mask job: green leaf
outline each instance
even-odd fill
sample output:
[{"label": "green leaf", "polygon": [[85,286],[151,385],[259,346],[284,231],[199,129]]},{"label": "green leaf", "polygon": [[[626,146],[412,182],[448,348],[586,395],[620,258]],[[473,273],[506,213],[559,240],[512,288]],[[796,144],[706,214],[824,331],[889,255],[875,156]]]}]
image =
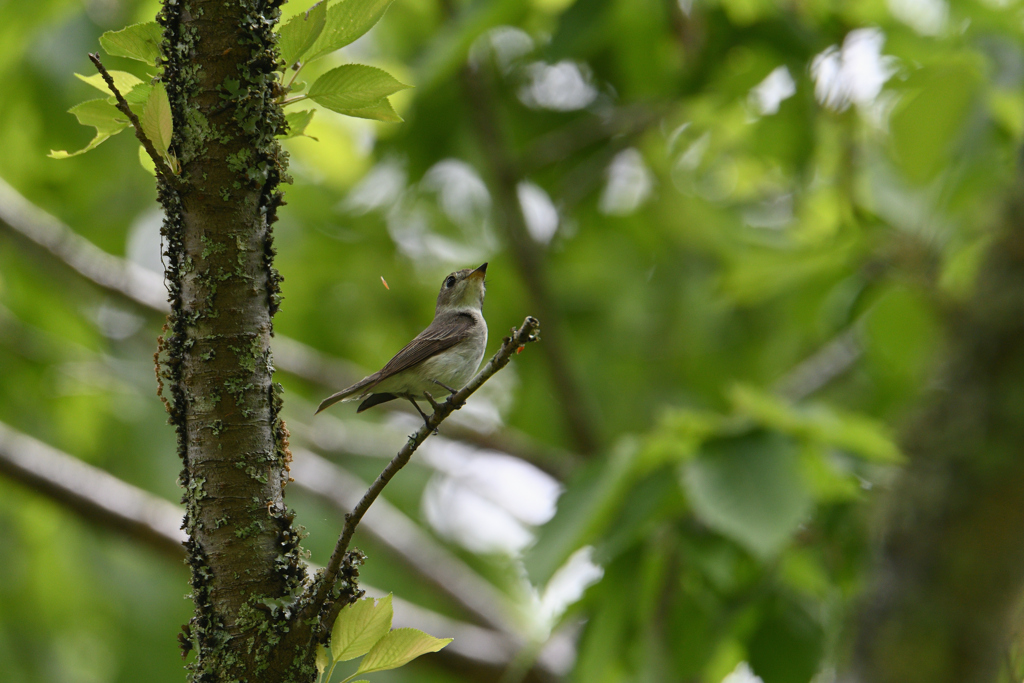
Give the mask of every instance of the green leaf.
[{"label": "green leaf", "polygon": [[125,57],[144,62],[153,66],[157,66],[160,56],[160,47],[163,29],[155,22],[147,22],[129,26],[119,31],[109,31],[100,36],[100,44],[107,53],[113,56]]},{"label": "green leaf", "polygon": [[330,662],[330,655],[326,647],[322,646],[318,646],[316,651],[315,660],[315,664],[319,675],[322,675],[327,666]]},{"label": "green leaf", "polygon": [[324,28],[327,15],[327,0],[322,0],[305,12],[300,13],[291,18],[280,30],[279,44],[282,57],[287,67],[294,66],[313,45]]},{"label": "green leaf", "polygon": [[139,149],[139,157],[140,165],[151,175],[156,176],[156,164],[146,151],[144,147],[140,144]]},{"label": "green leaf", "polygon": [[378,600],[371,598],[360,600],[343,608],[336,619],[331,636],[331,651],[334,661],[347,661],[364,655],[390,631],[393,615],[392,598],[390,594]]},{"label": "green leaf", "polygon": [[367,654],[360,664],[356,673],[367,673],[398,668],[424,654],[438,651],[451,642],[451,638],[442,639],[436,638],[416,629],[410,628],[400,628],[387,633]]},{"label": "green leaf", "polygon": [[284,139],[305,135],[305,130],[311,121],[316,110],[303,110],[286,114],[286,120],[288,124],[288,133],[281,136]]},{"label": "green leaf", "polygon": [[151,92],[154,86],[148,83],[143,83],[136,84],[128,93],[123,93],[126,100],[130,106],[135,105],[143,105],[148,101]]},{"label": "green leaf", "polygon": [[350,64],[338,67],[327,72],[315,81],[309,90],[308,97],[319,104],[337,112],[369,108],[379,105],[380,100],[400,90],[412,87],[399,82],[384,70],[364,65]]},{"label": "green leaf", "polygon": [[384,98],[370,107],[355,109],[340,109],[334,110],[339,113],[354,117],[376,120],[386,122],[402,122],[403,120],[395,111],[387,98]]},{"label": "green leaf", "polygon": [[[123,95],[125,95],[138,85],[144,82],[133,74],[127,72],[114,70],[108,72],[114,81],[115,88]],[[80,74],[73,74],[82,81],[100,90],[108,95],[113,96],[114,94],[107,86],[101,74],[96,74],[88,77]]]},{"label": "green leaf", "polygon": [[889,126],[894,153],[906,175],[915,182],[926,182],[943,168],[948,168],[949,156],[953,151],[954,143],[962,131],[984,79],[984,67],[976,54],[965,53],[951,57],[943,62],[927,66],[912,74],[904,84],[905,93],[891,115]]},{"label": "green leaf", "polygon": [[792,435],[836,447],[869,461],[892,464],[901,464],[904,459],[885,425],[861,414],[842,412],[823,405],[804,407],[792,406],[780,398],[745,385],[735,385],[728,394],[737,411],[755,420],[763,426]]},{"label": "green leaf", "polygon": [[363,35],[379,21],[393,0],[346,0],[334,4],[327,10],[326,23],[314,44],[306,61],[308,62],[348,45]]},{"label": "green leaf", "polygon": [[62,150],[51,150],[48,156],[57,159],[61,159],[79,155],[91,150],[113,135],[120,132],[130,124],[119,111],[105,99],[97,99],[80,103],[67,111],[77,117],[80,124],[96,128],[96,135],[88,145],[82,149],[72,153]]},{"label": "green leaf", "polygon": [[716,439],[706,443],[699,457],[688,462],[683,469],[683,484],[694,510],[706,524],[739,543],[763,559],[773,556],[789,538],[809,509],[811,500],[800,475],[796,448],[791,440],[775,433],[757,431],[741,436]]},{"label": "green leaf", "polygon": [[140,121],[143,131],[153,144],[157,152],[166,157],[169,148],[173,129],[171,111],[167,94],[163,83],[157,83],[152,89],[143,109]]}]

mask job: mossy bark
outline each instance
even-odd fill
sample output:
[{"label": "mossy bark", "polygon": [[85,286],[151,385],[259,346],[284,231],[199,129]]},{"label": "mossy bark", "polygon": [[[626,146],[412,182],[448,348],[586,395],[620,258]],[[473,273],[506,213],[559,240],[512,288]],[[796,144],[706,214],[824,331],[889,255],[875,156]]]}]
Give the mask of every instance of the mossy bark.
[{"label": "mossy bark", "polygon": [[1012,620],[1024,586],[1024,296],[1024,183],[1019,180],[1001,231],[981,268],[973,298],[949,312],[949,360],[922,412],[904,436],[903,447],[912,460],[891,496],[879,565],[860,617],[850,680],[878,683],[979,683],[993,680],[1003,660]]},{"label": "mossy bark", "polygon": [[159,20],[164,29],[164,73],[174,119],[173,151],[181,163],[180,186],[161,184],[159,193],[166,215],[163,234],[172,311],[162,346],[170,412],[181,458],[189,558],[196,612],[183,637],[184,648],[198,650],[190,666],[196,681],[256,681],[311,680],[314,673],[310,638],[280,648],[289,630],[289,606],[302,591],[305,572],[299,557],[299,538],[283,495],[288,476],[287,432],[278,415],[280,402],[271,359],[272,318],[279,301],[278,275],[273,267],[272,227],[281,198],[278,186],[285,177],[286,159],[275,137],[286,124],[275,94],[276,45],[272,30],[278,19],[281,1],[231,0],[165,0]]}]

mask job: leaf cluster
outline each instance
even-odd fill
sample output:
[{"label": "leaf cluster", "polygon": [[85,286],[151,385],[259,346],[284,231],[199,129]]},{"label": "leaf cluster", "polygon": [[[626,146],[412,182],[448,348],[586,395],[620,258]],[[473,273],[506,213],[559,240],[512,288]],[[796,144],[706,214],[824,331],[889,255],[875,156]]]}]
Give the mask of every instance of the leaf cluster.
[{"label": "leaf cluster", "polygon": [[[393,0],[344,0],[332,3],[323,0],[294,16],[278,30],[281,59],[279,104],[286,106],[309,100],[327,109],[349,116],[388,122],[402,122],[389,100],[390,95],[408,87],[380,68],[359,64],[345,64],[320,75],[309,87],[296,79],[303,67],[350,44],[368,32],[381,18]],[[178,163],[171,149],[173,123],[166,89],[155,74],[149,73],[147,82],[126,71],[110,71],[115,87],[125,98],[133,112],[139,117],[143,131],[172,171],[179,172]],[[57,159],[65,159],[88,152],[129,126],[130,122],[115,106],[115,99],[100,75],[87,76],[76,74],[79,79],[106,93],[109,97],[81,102],[69,110],[81,124],[97,129],[94,138],[83,148],[74,152],[53,149],[48,156]],[[99,42],[108,55],[140,61],[151,67],[159,67],[162,32],[157,22],[145,22],[102,34]],[[287,112],[288,131],[280,136],[285,138],[303,135],[316,110]],[[140,163],[153,173],[152,161],[140,146]]]},{"label": "leaf cluster", "polygon": [[444,639],[436,638],[414,628],[404,628],[392,629],[392,594],[380,599],[364,598],[344,607],[339,613],[333,626],[328,646],[318,648],[316,659],[318,674],[318,683],[330,683],[335,667],[340,663],[363,657],[355,672],[339,682],[348,683],[360,675],[399,668],[421,655],[439,651],[451,642],[451,638]]}]

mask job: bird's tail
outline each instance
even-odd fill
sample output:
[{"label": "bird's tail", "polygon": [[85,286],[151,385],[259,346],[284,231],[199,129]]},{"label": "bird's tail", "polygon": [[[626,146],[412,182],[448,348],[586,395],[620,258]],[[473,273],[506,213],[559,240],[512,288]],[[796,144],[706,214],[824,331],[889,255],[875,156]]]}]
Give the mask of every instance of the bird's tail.
[{"label": "bird's tail", "polygon": [[315,414],[319,413],[338,402],[348,399],[353,398],[371,385],[375,383],[377,379],[377,374],[369,376],[358,382],[328,397],[321,402]]}]

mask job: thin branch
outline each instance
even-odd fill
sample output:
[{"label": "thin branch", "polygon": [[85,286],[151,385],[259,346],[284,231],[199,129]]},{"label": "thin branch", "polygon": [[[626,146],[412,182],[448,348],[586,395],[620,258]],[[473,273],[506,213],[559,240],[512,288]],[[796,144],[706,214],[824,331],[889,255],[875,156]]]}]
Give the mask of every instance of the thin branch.
[{"label": "thin branch", "polygon": [[154,162],[156,172],[162,181],[175,188],[182,186],[180,180],[175,176],[166,172],[167,165],[164,159],[156,150],[153,144],[145,133],[138,118],[130,108],[126,100],[116,87],[113,79],[102,64],[98,53],[89,53],[89,58],[97,68],[108,88],[115,96],[117,109],[128,118],[134,129],[137,138]]},{"label": "thin branch", "polygon": [[170,310],[167,300],[167,293],[160,275],[135,263],[111,255],[74,231],[58,219],[30,202],[7,183],[0,178],[0,226],[40,247],[80,275],[104,289],[122,296],[143,307],[165,314]]},{"label": "thin branch", "polygon": [[794,367],[776,383],[775,392],[794,402],[802,401],[851,369],[863,354],[863,347],[855,327],[851,326],[840,333],[814,353]]},{"label": "thin branch", "polygon": [[[539,323],[535,318],[528,316],[520,328],[504,339],[498,351],[468,384],[441,404],[423,425],[414,433],[368,489],[359,502],[346,517],[345,525],[323,574],[314,585],[313,598],[309,605],[312,610],[320,611],[335,583],[355,530],[366,511],[397,472],[407,464],[416,450],[451,413],[462,407],[467,399],[491,377],[507,365],[513,353],[518,351],[527,344],[538,340]],[[307,618],[307,614],[299,618]]]},{"label": "thin branch", "polygon": [[[6,230],[38,247],[94,284],[147,309],[163,314],[170,311],[162,276],[151,270],[105,252],[50,214],[31,203],[6,182],[0,179],[0,230]],[[305,380],[326,387],[345,386],[368,374],[354,364],[328,355],[300,341],[277,334],[272,343],[275,365],[278,369]],[[563,479],[577,459],[575,455],[539,444],[516,430],[506,427],[499,433],[483,433],[454,421],[446,426],[446,432],[452,437],[481,448],[498,450],[530,462]],[[412,412],[399,405],[396,410]],[[381,409],[391,409],[391,405],[383,405]]]},{"label": "thin branch", "polygon": [[[379,499],[361,524],[368,534],[408,564],[436,588],[490,626],[506,632],[513,632],[513,627],[503,606],[506,601],[503,595],[464,562],[435,541],[414,522],[385,499]],[[340,509],[351,510],[367,487],[366,483],[329,461],[310,451],[293,447],[290,473],[296,484]]]},{"label": "thin branch", "polygon": [[491,91],[480,70],[468,65],[462,69],[462,81],[483,156],[491,166],[499,223],[530,296],[532,306],[547,320],[549,342],[543,347],[555,389],[576,449],[586,455],[597,451],[599,440],[585,397],[570,369],[570,364],[561,342],[566,338],[559,333],[558,318],[545,276],[540,246],[529,233],[518,195],[518,187],[522,178],[508,150],[500,130]]},{"label": "thin branch", "polygon": [[[179,506],[22,433],[0,422],[0,474],[26,486],[103,527],[122,533],[151,547],[179,562],[185,555],[183,542],[188,538],[180,528],[183,512]],[[522,645],[512,635],[453,619],[395,597],[396,626],[408,626],[457,637],[447,651],[490,667],[504,668]],[[540,659],[541,669],[549,674],[555,673],[552,662]],[[382,595],[382,591],[363,585],[373,594]]]},{"label": "thin branch", "polygon": [[76,511],[84,517],[103,526],[114,529],[178,559],[184,557],[183,542],[188,538],[181,528],[183,512],[180,507],[113,476],[74,457],[0,423],[0,473],[41,493]]}]

